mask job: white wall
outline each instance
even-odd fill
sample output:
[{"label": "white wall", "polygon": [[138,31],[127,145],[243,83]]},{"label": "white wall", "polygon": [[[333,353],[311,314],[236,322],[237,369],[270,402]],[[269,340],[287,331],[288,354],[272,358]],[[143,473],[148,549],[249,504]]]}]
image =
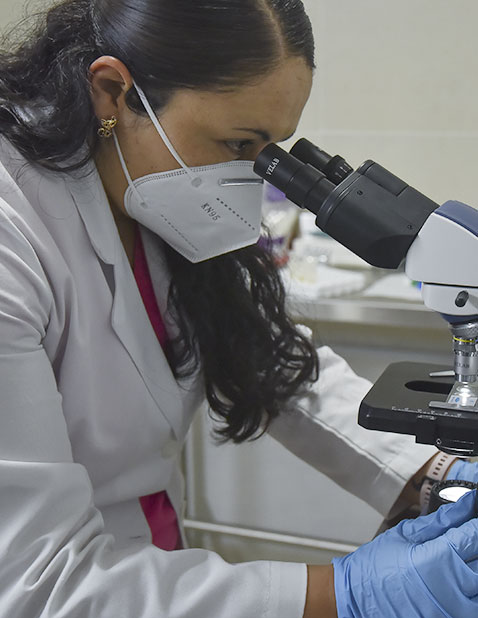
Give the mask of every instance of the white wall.
[{"label": "white wall", "polygon": [[39,9],[51,3],[50,0],[0,0],[0,29],[7,29],[23,17],[26,13],[30,14]]},{"label": "white wall", "polygon": [[317,43],[318,68],[313,93],[304,115],[298,135],[305,135],[333,154],[340,153],[355,166],[368,158],[375,159],[436,200],[441,202],[453,198],[478,205],[475,169],[478,151],[478,38],[475,33],[478,20],[478,3],[474,0],[359,0],[304,0],[312,19]]},{"label": "white wall", "polygon": [[0,0],[0,27],[4,28],[3,27],[10,22],[15,19],[19,16],[19,11],[21,8],[21,2],[16,2],[13,0]]}]

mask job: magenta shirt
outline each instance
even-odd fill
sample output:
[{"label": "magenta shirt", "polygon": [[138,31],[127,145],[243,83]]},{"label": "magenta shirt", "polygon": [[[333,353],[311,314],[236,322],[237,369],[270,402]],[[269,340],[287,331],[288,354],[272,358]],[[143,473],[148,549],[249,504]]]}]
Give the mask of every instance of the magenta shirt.
[{"label": "magenta shirt", "polygon": [[[141,506],[151,531],[153,544],[164,550],[172,550],[181,548],[181,538],[176,513],[166,492],[163,491],[139,498]],[[138,226],[136,232],[134,256],[134,275],[149,318],[158,339],[162,347],[167,343],[168,337],[155,296],[140,234]]]}]

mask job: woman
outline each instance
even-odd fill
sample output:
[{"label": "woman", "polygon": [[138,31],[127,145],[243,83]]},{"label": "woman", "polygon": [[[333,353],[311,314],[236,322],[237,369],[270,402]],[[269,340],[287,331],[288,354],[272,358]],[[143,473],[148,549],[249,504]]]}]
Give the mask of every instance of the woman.
[{"label": "woman", "polygon": [[[299,0],[67,0],[49,11],[46,21],[18,50],[2,55],[0,84],[1,162],[0,380],[3,404],[0,429],[2,552],[0,583],[2,616],[17,617],[232,618],[266,617],[476,615],[478,587],[475,563],[478,532],[471,496],[437,515],[406,521],[330,567],[264,562],[228,565],[212,552],[184,548],[180,525],[182,485],[177,459],[193,414],[205,397],[217,419],[218,436],[240,443],[267,430],[293,451],[346,486],[359,482],[359,494],[387,515],[419,502],[416,485],[429,470],[459,465],[397,436],[372,435],[355,426],[356,407],[369,386],[329,349],[316,350],[286,316],[282,286],[268,256],[254,244],[259,234],[261,192],[250,163],[268,142],[284,140],[294,132],[311,87],[314,56],[310,24]],[[465,474],[475,474],[472,464],[463,464]],[[344,373],[351,388],[341,393]]]}]

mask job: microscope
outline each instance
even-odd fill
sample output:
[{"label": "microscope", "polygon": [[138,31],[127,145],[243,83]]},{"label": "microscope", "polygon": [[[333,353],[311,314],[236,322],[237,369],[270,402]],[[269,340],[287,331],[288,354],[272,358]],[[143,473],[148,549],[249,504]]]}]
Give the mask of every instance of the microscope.
[{"label": "microscope", "polygon": [[319,228],[373,266],[394,270],[404,262],[407,276],[422,283],[422,295],[425,306],[441,314],[448,324],[453,342],[454,370],[442,366],[402,362],[389,365],[360,404],[359,424],[368,429],[415,435],[417,443],[432,444],[448,454],[465,457],[478,455],[478,266],[478,210],[459,202],[450,201],[440,206],[373,161],[367,160],[356,171],[340,156],[330,156],[306,139],[300,139],[289,153],[274,144],[268,145],[258,156],[254,169],[259,176],[279,189],[295,204],[314,213]]}]

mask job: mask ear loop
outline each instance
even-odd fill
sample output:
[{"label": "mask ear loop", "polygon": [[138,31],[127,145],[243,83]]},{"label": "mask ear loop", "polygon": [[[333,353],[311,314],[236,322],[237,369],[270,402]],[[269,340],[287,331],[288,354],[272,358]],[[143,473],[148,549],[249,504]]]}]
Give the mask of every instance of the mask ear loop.
[{"label": "mask ear loop", "polygon": [[136,196],[141,206],[147,207],[146,202],[137,189],[131,177],[124,158],[115,130],[113,128],[112,132],[115,143],[116,148],[120,161],[121,165],[129,186],[132,191]]},{"label": "mask ear loop", "polygon": [[175,159],[188,174],[194,187],[198,187],[202,182],[201,178],[195,175],[191,169],[187,166],[174,147],[166,134],[149,102],[146,97],[144,92],[138,84],[133,79],[133,83],[139,97],[153,124],[163,140],[166,146]]}]

